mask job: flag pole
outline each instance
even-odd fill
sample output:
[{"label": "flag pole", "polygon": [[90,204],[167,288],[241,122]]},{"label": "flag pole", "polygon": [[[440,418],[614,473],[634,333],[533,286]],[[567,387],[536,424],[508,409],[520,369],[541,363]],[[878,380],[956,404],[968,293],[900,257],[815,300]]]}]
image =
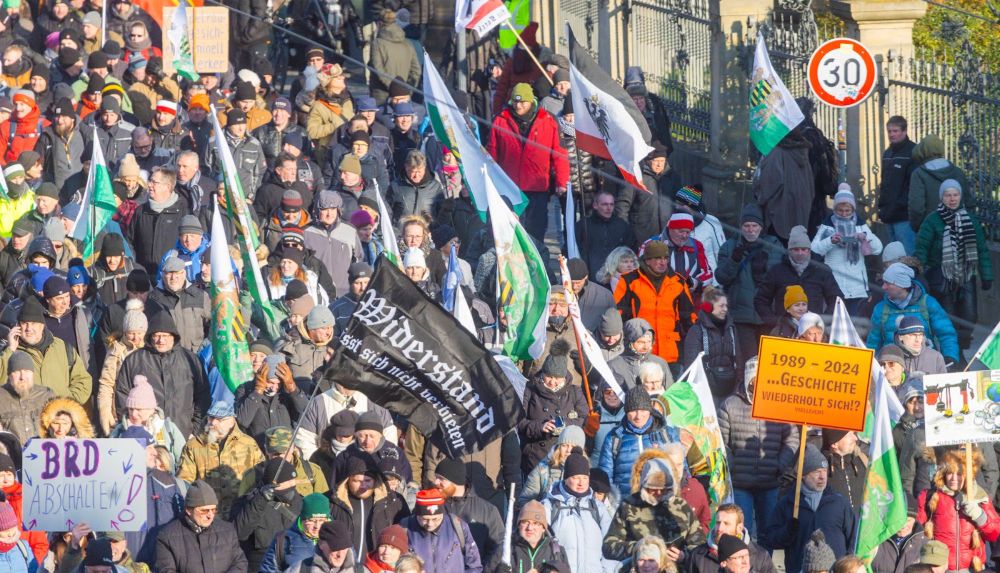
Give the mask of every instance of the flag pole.
[{"label": "flag pole", "polygon": [[972,358],[968,362],[964,370],[962,371],[967,371],[971,364],[981,356],[984,351],[993,339],[1000,334],[1000,320],[996,325],[980,346]]},{"label": "flag pole", "polygon": [[808,429],[807,424],[802,424],[800,439],[800,446],[797,467],[797,476],[795,488],[795,493],[792,518],[797,520],[799,512],[801,489],[803,474],[804,459]]},{"label": "flag pole", "polygon": [[553,83],[551,78],[519,33],[514,27],[510,17],[504,21],[504,23],[514,35],[517,40],[528,54],[531,59],[542,73],[543,76],[552,87]]},{"label": "flag pole", "polygon": [[[586,398],[590,412],[594,411],[592,396],[589,384],[586,366],[579,333],[576,328],[575,323],[570,316],[570,322],[574,333],[574,337],[576,344],[585,393]],[[560,254],[559,259],[561,269],[565,267],[565,258]],[[575,297],[575,293],[572,292],[572,284],[570,281],[569,292],[566,293],[567,298],[571,296]],[[568,277],[563,277],[565,282]]]}]

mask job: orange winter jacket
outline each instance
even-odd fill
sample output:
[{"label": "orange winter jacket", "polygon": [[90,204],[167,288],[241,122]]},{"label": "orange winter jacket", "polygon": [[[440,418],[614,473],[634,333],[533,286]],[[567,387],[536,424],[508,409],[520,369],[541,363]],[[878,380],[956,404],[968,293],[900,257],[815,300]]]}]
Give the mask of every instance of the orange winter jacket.
[{"label": "orange winter jacket", "polygon": [[654,329],[654,340],[653,353],[669,363],[676,363],[679,359],[679,344],[681,337],[696,320],[696,312],[687,283],[679,276],[670,272],[662,278],[658,291],[644,270],[640,269],[622,276],[616,286],[614,297],[624,322],[633,318],[645,319]]}]

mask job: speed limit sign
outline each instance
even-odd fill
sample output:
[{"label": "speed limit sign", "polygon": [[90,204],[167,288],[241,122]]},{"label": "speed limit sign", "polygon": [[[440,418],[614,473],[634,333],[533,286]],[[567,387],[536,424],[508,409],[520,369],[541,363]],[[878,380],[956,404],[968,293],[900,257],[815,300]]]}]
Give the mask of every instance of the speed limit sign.
[{"label": "speed limit sign", "polygon": [[866,47],[853,39],[837,38],[826,42],[819,46],[810,59],[808,69],[808,77],[810,88],[819,99],[830,106],[841,108],[853,107],[866,99],[871,93],[876,83],[876,68],[874,58]]}]

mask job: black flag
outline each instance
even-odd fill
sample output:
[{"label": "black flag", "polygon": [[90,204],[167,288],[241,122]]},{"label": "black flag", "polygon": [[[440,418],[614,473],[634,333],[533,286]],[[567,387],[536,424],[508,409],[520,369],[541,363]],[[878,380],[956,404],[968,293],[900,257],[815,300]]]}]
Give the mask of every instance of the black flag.
[{"label": "black flag", "polygon": [[339,345],[324,380],[362,392],[373,401],[412,423],[427,439],[454,458],[477,451],[515,427],[523,412],[521,400],[490,352],[450,314],[428,297],[393,264],[379,264],[350,321],[339,339]]}]

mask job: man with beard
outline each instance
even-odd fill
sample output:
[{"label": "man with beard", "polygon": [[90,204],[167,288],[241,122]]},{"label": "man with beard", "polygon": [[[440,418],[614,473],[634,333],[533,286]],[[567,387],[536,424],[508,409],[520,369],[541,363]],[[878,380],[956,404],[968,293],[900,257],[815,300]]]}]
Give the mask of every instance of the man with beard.
[{"label": "man with beard", "polygon": [[172,153],[171,151],[158,149],[148,129],[142,127],[136,127],[131,133],[131,150],[140,168],[147,173],[151,173],[153,169],[167,163]]},{"label": "man with beard", "polygon": [[504,525],[499,511],[496,506],[476,495],[468,486],[467,467],[463,460],[443,459],[435,469],[436,476],[434,484],[441,492],[445,499],[445,508],[449,514],[457,516],[467,523],[483,560],[488,563],[501,547],[504,534]]},{"label": "man with beard", "polygon": [[344,476],[338,476],[342,480],[331,495],[331,516],[334,521],[343,521],[349,526],[351,547],[355,554],[364,555],[375,548],[378,532],[408,517],[410,512],[404,499],[397,493],[388,489],[383,476],[374,465],[360,457],[351,457],[344,472]]},{"label": "man with beard", "polygon": [[365,262],[357,262],[350,265],[348,272],[348,277],[350,284],[349,292],[335,300],[330,305],[335,321],[336,331],[335,336],[339,336],[346,326],[358,305],[361,296],[367,287],[373,272],[372,266]]},{"label": "man with beard", "polygon": [[14,351],[7,361],[7,383],[0,387],[0,426],[15,435],[20,443],[24,443],[31,438],[38,436],[38,425],[41,412],[47,402],[55,396],[52,390],[45,386],[35,384],[35,366],[30,356],[24,352]]},{"label": "man with beard", "polygon": [[33,235],[33,227],[28,221],[21,220],[14,222],[11,232],[11,238],[0,252],[0,286],[5,288],[15,274],[25,268],[26,264],[27,247],[31,242]]},{"label": "man with beard", "polygon": [[241,476],[263,460],[263,456],[256,442],[237,428],[235,413],[231,404],[223,401],[216,401],[207,413],[207,422],[203,432],[190,438],[185,446],[181,459],[178,477],[190,483],[197,479],[203,479],[219,493],[219,512],[223,515],[229,516],[231,505],[236,501]]},{"label": "man with beard", "polygon": [[[161,528],[156,541],[156,555],[154,571],[173,571],[179,573],[247,573],[246,557],[240,549],[236,530],[232,524],[217,517],[221,512],[220,502],[212,487],[203,480],[192,483],[185,496],[184,515]],[[211,552],[210,566],[206,567],[206,552]]]},{"label": "man with beard", "polygon": [[[769,553],[752,540],[749,532],[744,524],[743,510],[736,504],[727,503],[719,506],[716,513],[715,523],[705,544],[696,547],[688,558],[688,573],[717,573],[722,563],[731,558],[727,556],[726,545],[723,541],[728,537],[730,541],[738,540],[743,543],[743,549],[748,551],[748,559],[743,561],[750,569],[743,569],[743,573],[750,571],[757,573],[775,573],[775,569]],[[734,569],[727,567],[728,571],[733,573]]]},{"label": "man with beard", "polygon": [[255,486],[237,501],[232,511],[232,519],[236,527],[242,550],[248,557],[248,571],[259,571],[261,565],[273,538],[293,524],[302,510],[303,500],[295,488],[300,477],[290,464],[279,458],[275,458],[266,463]]},{"label": "man with beard", "polygon": [[82,404],[88,401],[92,393],[93,380],[87,372],[85,365],[75,348],[68,346],[59,338],[54,336],[46,326],[45,309],[35,296],[29,296],[20,310],[17,325],[10,329],[8,336],[8,347],[0,356],[0,378],[7,378],[7,362],[12,354],[20,349],[30,357],[41,381],[52,390],[57,397],[69,397]]}]

